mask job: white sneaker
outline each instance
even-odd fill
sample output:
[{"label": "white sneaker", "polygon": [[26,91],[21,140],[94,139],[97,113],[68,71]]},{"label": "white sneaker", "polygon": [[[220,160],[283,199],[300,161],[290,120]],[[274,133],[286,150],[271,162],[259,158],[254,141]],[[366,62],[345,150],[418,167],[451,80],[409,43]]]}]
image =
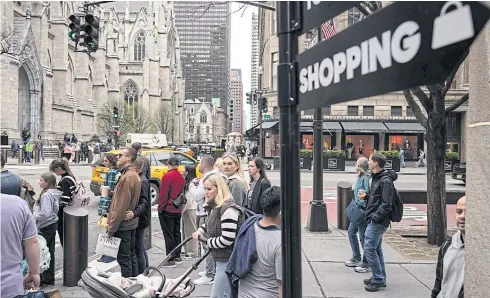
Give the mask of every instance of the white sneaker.
[{"label": "white sneaker", "polygon": [[355,272],[360,273],[366,273],[371,272],[371,268],[367,264],[363,264],[360,266],[358,266],[354,268]]},{"label": "white sneaker", "polygon": [[199,272],[198,274],[200,277],[204,277],[206,275],[206,271],[201,271],[203,272]]},{"label": "white sneaker", "polygon": [[201,276],[199,279],[195,280],[194,279],[194,284],[197,285],[208,285],[213,284],[214,280],[211,278],[205,276]]}]

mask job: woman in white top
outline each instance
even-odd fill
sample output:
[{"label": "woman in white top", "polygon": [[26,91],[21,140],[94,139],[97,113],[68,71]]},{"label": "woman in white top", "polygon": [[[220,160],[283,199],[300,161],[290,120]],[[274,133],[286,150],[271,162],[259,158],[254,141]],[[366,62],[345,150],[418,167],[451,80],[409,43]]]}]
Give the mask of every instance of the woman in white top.
[{"label": "woman in white top", "polygon": [[[197,222],[197,216],[196,212],[197,204],[196,200],[199,198],[193,198],[193,189],[199,187],[199,181],[196,174],[196,169],[194,165],[186,165],[183,174],[185,178],[186,182],[183,189],[183,193],[185,194],[187,200],[186,204],[183,209],[181,223],[183,240],[191,236],[198,229]],[[182,258],[192,258],[197,256],[197,249],[198,245],[197,240],[193,239],[184,245],[184,249],[185,253]]]}]

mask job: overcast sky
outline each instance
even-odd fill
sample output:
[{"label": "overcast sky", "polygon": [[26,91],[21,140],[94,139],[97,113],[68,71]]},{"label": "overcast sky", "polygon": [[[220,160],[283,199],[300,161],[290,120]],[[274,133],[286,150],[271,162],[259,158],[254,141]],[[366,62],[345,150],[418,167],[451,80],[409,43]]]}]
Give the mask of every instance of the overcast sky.
[{"label": "overcast sky", "polygon": [[[245,94],[250,91],[251,52],[251,24],[252,12],[256,12],[257,8],[249,6],[248,5],[244,12],[243,10],[236,12],[241,6],[243,4],[236,3],[232,3],[232,12],[233,12],[231,21],[232,25],[231,32],[231,68],[238,68],[242,70],[242,75],[244,94],[244,104],[243,106],[246,114],[249,115],[249,107],[246,105]],[[248,123],[244,123],[244,127],[248,127]]]}]

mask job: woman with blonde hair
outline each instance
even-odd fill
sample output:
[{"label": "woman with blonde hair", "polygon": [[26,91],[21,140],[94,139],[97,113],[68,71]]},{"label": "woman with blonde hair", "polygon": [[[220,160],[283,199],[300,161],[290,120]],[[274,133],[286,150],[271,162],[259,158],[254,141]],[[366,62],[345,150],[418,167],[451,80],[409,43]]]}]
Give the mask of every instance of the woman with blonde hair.
[{"label": "woman with blonde hair", "polygon": [[217,158],[214,164],[214,170],[216,170],[222,173],[223,173],[223,158],[219,157],[220,158]]},{"label": "woman with blonde hair", "polygon": [[241,165],[241,163],[238,157],[235,153],[229,153],[223,156],[223,170],[224,174],[228,177],[227,183],[233,198],[237,204],[237,205],[241,206],[246,205],[246,193],[248,189],[248,184],[244,178],[244,171]]},{"label": "woman with blonde hair", "polygon": [[[357,180],[354,189],[354,196],[346,211],[346,214],[349,220],[348,235],[353,255],[351,259],[345,262],[346,267],[355,267],[355,272],[364,273],[371,271],[367,263],[365,255],[361,258],[361,254],[359,246],[359,240],[364,247],[364,234],[368,224],[364,221],[364,217],[366,205],[365,195],[369,192],[369,181],[371,177],[368,168],[368,159],[365,157],[360,157],[356,163]],[[357,235],[359,231],[359,239]]]},{"label": "woman with blonde hair", "polygon": [[193,234],[193,238],[197,240],[206,241],[207,246],[211,249],[211,253],[216,264],[216,272],[210,298],[227,298],[231,297],[231,292],[227,276],[225,272],[226,265],[232,253],[236,236],[244,220],[244,215],[241,208],[235,203],[227,186],[226,178],[217,173],[206,177],[204,181],[206,208],[209,212],[208,218],[204,224]]}]

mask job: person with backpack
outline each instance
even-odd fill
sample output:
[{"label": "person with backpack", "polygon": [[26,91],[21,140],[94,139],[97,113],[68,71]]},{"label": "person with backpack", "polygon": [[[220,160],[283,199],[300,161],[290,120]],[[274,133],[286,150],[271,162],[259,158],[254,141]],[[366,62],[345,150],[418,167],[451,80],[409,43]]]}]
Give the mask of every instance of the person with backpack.
[{"label": "person with backpack", "polygon": [[382,287],[386,287],[386,275],[384,258],[382,248],[382,239],[385,232],[390,224],[390,220],[394,219],[397,214],[392,214],[397,196],[397,192],[393,183],[397,178],[397,174],[391,170],[383,170],[387,159],[383,154],[377,152],[370,155],[368,166],[372,173],[372,179],[368,196],[365,194],[359,194],[359,198],[368,200],[365,213],[365,220],[368,224],[365,234],[364,245],[364,251],[368,264],[372,271],[372,277],[364,280],[365,290],[369,292],[376,292]]},{"label": "person with backpack", "polygon": [[[182,206],[176,207],[173,203],[180,195],[186,182],[184,178],[178,169],[179,161],[174,155],[167,160],[168,171],[162,178],[160,190],[159,194],[158,211],[159,220],[164,237],[167,255],[181,243],[181,230]],[[175,264],[182,264],[182,259],[180,255],[172,256],[164,266],[167,267],[175,267]]]},{"label": "person with backpack", "polygon": [[56,189],[62,192],[61,198],[59,202],[58,221],[58,225],[57,229],[60,240],[62,247],[64,243],[63,231],[64,219],[64,208],[71,205],[76,188],[76,180],[73,174],[70,169],[68,160],[65,158],[61,158],[52,161],[48,169],[55,174],[61,177],[56,187]]}]

